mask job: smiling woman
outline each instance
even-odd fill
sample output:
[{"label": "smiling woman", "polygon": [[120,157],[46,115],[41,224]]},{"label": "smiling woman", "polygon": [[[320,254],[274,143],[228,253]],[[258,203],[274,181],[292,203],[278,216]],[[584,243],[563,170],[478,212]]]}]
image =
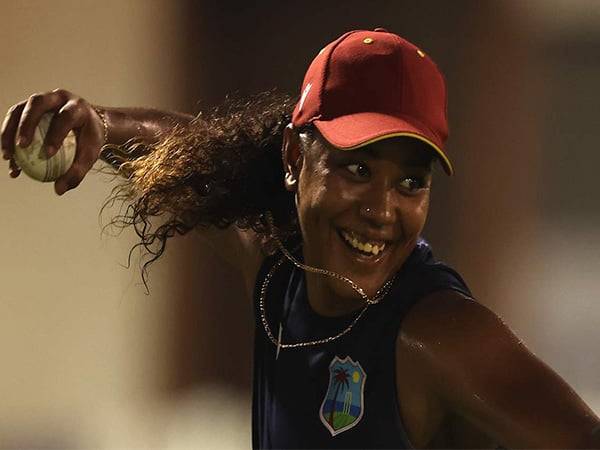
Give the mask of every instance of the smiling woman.
[{"label": "smiling woman", "polygon": [[[306,73],[299,103],[268,95],[224,112],[197,117],[186,126],[175,128],[141,158],[114,165],[130,176],[117,194],[134,200],[131,216],[124,216],[122,224],[135,224],[147,249],[159,237],[158,258],[168,237],[197,228],[223,228],[211,235],[216,249],[244,274],[249,296],[254,298],[257,327],[254,353],[253,442],[255,448],[360,448],[491,447],[566,448],[596,445],[592,434],[599,420],[565,382],[527,350],[497,316],[477,302],[458,273],[434,259],[428,245],[420,236],[428,215],[433,161],[439,161],[448,175],[454,172],[444,147],[447,135],[445,82],[436,65],[423,51],[395,34],[381,30],[348,32],[320,51]],[[169,211],[172,218],[154,233],[147,232],[148,218]]]},{"label": "smiling woman", "polygon": [[[211,239],[217,252],[241,271],[254,304],[256,324],[252,421],[254,448],[479,448],[500,446],[526,448],[600,448],[599,419],[562,379],[524,347],[497,315],[476,301],[460,274],[436,258],[421,234],[428,215],[433,166],[438,161],[449,176],[454,172],[447,151],[446,89],[443,76],[427,54],[403,38],[380,28],[348,32],[321,49],[305,75],[299,102],[270,93],[195,118],[177,113],[94,107],[63,89],[35,96],[15,106],[6,118],[1,139],[10,156],[16,135],[27,140],[43,112],[63,107],[46,139],[57,148],[68,130],[77,128],[80,138],[76,167],[58,181],[57,192],[76,186],[104,147],[101,157],[126,178],[107,201],[122,200],[130,203],[124,215],[115,218],[113,225],[134,227],[154,261],[163,253],[168,238],[196,229]],[[151,218],[163,218],[163,224],[152,232]]]}]

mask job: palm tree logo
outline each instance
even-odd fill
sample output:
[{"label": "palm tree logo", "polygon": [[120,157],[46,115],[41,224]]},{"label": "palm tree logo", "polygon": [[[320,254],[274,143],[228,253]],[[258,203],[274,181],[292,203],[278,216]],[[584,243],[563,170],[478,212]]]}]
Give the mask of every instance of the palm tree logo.
[{"label": "palm tree logo", "polygon": [[[338,396],[342,387],[349,388],[349,384],[348,381],[349,375],[347,370],[343,368],[336,368],[334,372],[333,382],[335,387],[335,392],[333,398],[333,405],[336,405]],[[329,423],[333,429],[334,426],[333,419],[335,410],[335,406],[331,410],[329,417]]]},{"label": "palm tree logo", "polygon": [[329,385],[320,409],[320,419],[333,436],[342,432],[356,425],[363,416],[364,405],[363,400],[366,374],[359,363],[354,361],[348,356],[343,359],[335,356],[329,366]]}]

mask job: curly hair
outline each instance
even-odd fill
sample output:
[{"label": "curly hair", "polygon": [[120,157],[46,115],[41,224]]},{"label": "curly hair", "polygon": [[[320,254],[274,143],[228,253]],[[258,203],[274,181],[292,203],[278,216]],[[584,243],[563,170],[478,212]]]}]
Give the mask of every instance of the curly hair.
[{"label": "curly hair", "polygon": [[[246,100],[226,99],[224,104],[206,113],[201,112],[186,126],[177,125],[159,137],[158,142],[152,145],[131,141],[121,146],[110,146],[112,157],[110,173],[123,175],[127,178],[114,187],[99,213],[119,200],[127,207],[124,214],[116,215],[102,230],[111,225],[121,229],[132,225],[140,240],[129,252],[128,268],[133,250],[141,246],[152,257],[142,266],[142,279],[148,293],[146,280],[147,266],[157,260],[165,251],[167,239],[176,235],[184,235],[193,229],[213,226],[223,229],[234,224],[242,229],[251,229],[258,234],[268,254],[274,251],[274,237],[266,219],[266,212],[272,213],[277,235],[281,240],[300,235],[293,193],[286,190],[283,183],[284,174],[281,151],[284,129],[290,121],[295,99],[271,90]],[[160,218],[162,223],[153,229],[152,218]]]}]

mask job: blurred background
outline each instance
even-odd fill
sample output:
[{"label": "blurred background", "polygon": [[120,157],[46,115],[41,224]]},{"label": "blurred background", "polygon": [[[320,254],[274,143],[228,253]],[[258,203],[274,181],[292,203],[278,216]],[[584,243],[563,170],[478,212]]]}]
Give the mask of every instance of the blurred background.
[{"label": "blurred background", "polygon": [[[432,211],[426,233],[438,256],[460,271],[479,300],[498,313],[536,355],[553,367],[595,411],[600,414],[600,195],[597,185],[600,102],[600,2],[594,0],[412,1],[358,1],[248,2],[169,0],[27,0],[3,3],[0,16],[1,110],[33,94],[63,86],[96,104],[112,106],[150,106],[193,113],[220,103],[227,93],[251,94],[274,87],[297,95],[307,65],[323,45],[349,29],[383,27],[403,35],[429,53],[445,73],[449,88],[450,150],[458,174],[450,180],[440,172],[434,182]],[[130,229],[117,236],[101,236],[100,218],[106,224],[112,211],[99,218],[99,209],[114,183],[104,175],[90,174],[78,188],[58,198],[51,185],[34,182],[24,175],[10,180],[6,161],[5,176],[0,178],[0,261],[0,355],[0,448],[250,448],[251,357],[253,326],[251,302],[238,287],[241,279],[193,235],[174,239],[150,270],[150,296],[144,294],[136,251],[130,269],[125,268],[129,249],[138,241]]]}]

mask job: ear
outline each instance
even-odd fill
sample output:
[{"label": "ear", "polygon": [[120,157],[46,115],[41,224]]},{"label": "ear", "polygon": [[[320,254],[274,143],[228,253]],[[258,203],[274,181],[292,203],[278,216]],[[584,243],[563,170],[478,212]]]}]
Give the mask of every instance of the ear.
[{"label": "ear", "polygon": [[289,191],[296,192],[300,173],[303,163],[303,156],[300,138],[297,131],[290,122],[284,130],[282,153],[283,163],[285,178],[284,180],[286,189]]}]

